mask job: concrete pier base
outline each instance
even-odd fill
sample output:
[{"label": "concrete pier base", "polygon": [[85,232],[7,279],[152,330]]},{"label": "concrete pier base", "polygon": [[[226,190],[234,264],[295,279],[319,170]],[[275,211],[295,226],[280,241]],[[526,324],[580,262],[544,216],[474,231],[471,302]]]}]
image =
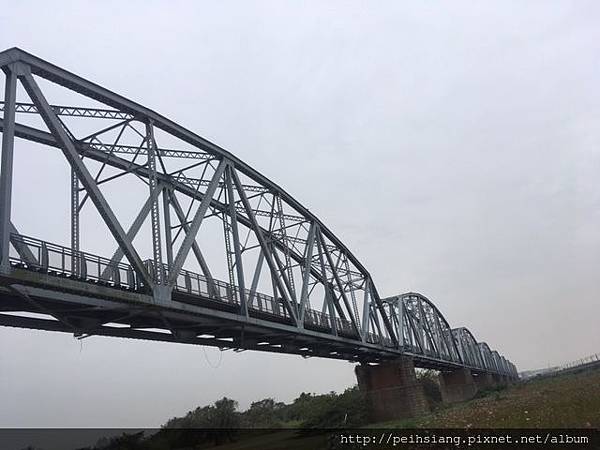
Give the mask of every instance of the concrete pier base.
[{"label": "concrete pier base", "polygon": [[440,387],[443,403],[453,403],[468,400],[474,397],[477,392],[477,387],[473,377],[469,369],[458,369],[451,372],[441,372],[439,376]]},{"label": "concrete pier base", "polygon": [[486,372],[487,373],[480,373],[473,377],[476,386],[478,391],[482,391],[488,389],[490,389],[496,386],[496,384],[491,374]]},{"label": "concrete pier base", "polygon": [[496,385],[499,386],[506,386],[508,383],[508,381],[506,377],[502,375],[494,374],[492,376]]},{"label": "concrete pier base", "polygon": [[402,357],[397,360],[376,365],[358,365],[355,370],[360,390],[365,394],[371,410],[371,419],[375,421],[382,421],[414,417],[425,413],[429,410],[422,385],[417,381],[412,358]]}]

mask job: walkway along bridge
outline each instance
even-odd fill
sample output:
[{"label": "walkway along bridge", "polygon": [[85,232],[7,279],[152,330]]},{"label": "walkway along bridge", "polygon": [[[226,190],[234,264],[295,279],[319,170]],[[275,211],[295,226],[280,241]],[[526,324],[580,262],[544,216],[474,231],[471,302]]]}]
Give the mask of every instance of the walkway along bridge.
[{"label": "walkway along bridge", "polygon": [[[79,337],[99,335],[215,346],[223,349],[254,350],[357,361],[366,371],[372,362],[384,368],[401,361],[450,373],[467,373],[504,380],[517,378],[516,366],[462,327],[452,328],[431,300],[415,292],[381,299],[369,272],[324,224],[281,188],[225,150],[151,110],[15,47],[0,53],[0,64],[6,79],[1,123],[2,145],[0,184],[0,325],[73,333]],[[64,181],[70,185],[70,226],[63,243],[51,242],[24,233],[11,218],[14,148],[23,145],[49,150],[69,162]],[[115,247],[101,256],[87,251],[81,243],[88,236],[97,244],[98,229],[106,230],[104,242],[114,242]],[[93,227],[84,230],[82,215],[93,211],[97,220]],[[77,99],[77,107],[49,100],[51,94],[64,99]],[[129,221],[118,212],[125,202],[127,211],[140,211]],[[34,208],[38,195],[32,193],[26,201]],[[144,193],[136,200],[134,193]]]}]

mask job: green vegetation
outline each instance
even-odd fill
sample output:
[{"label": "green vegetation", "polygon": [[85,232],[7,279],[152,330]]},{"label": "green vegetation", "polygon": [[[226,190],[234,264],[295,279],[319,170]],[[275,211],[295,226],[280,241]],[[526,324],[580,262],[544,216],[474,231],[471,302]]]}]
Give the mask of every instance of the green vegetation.
[{"label": "green vegetation", "polygon": [[[104,442],[94,449],[101,450],[125,449],[136,450],[210,448],[217,447],[224,450],[260,449],[264,450],[281,449],[328,448],[325,436],[311,431],[315,428],[482,428],[574,428],[600,427],[600,370],[591,370],[579,373],[532,380],[508,387],[496,388],[481,392],[474,400],[451,406],[442,405],[435,372],[423,371],[418,374],[432,410],[431,414],[413,419],[374,424],[368,424],[368,410],[365,400],[356,386],[340,394],[332,393],[319,395],[303,393],[290,404],[279,403],[269,398],[254,403],[244,412],[237,411],[237,402],[224,398],[209,406],[198,408],[182,417],[169,420],[158,434],[149,438],[138,434],[125,435]],[[246,427],[249,431],[219,432],[216,428]]]},{"label": "green vegetation", "polygon": [[249,409],[243,412],[237,412],[237,402],[226,398],[217,401],[214,405],[202,407],[187,413],[184,417],[171,419],[162,427],[167,429],[180,428],[296,428],[304,429],[317,428],[355,427],[365,425],[368,421],[366,404],[363,396],[357,387],[352,387],[340,394],[334,392],[319,395],[303,393],[290,404],[276,402],[270,398],[252,403]]}]

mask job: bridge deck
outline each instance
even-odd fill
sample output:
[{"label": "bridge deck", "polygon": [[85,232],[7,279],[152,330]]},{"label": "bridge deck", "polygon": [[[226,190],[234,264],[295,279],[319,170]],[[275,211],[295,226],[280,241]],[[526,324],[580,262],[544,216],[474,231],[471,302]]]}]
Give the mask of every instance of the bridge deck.
[{"label": "bridge deck", "polygon": [[239,288],[219,280],[212,280],[215,290],[211,295],[209,281],[205,276],[183,269],[173,287],[172,301],[164,304],[148,293],[137,279],[131,266],[85,252],[79,252],[79,274],[74,274],[74,258],[70,248],[13,233],[11,241],[23,253],[29,251],[29,258],[16,253],[11,256],[11,272],[2,276],[0,325],[73,333],[80,338],[90,335],[101,335],[214,346],[235,351],[255,350],[367,362],[375,362],[396,358],[402,354],[413,355],[418,367],[439,368],[459,367],[457,363],[412,353],[410,348],[396,349],[388,339],[377,343],[378,337],[371,333],[364,343],[347,320],[336,318],[338,335],[332,334],[330,318],[327,314],[311,309],[306,311],[301,332],[293,325],[282,301],[262,293],[245,290],[249,300],[247,317],[240,313]]}]

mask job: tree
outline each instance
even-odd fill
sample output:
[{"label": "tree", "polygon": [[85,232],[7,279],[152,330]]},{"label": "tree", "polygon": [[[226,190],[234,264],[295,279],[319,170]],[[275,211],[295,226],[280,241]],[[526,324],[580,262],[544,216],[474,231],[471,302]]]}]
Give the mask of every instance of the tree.
[{"label": "tree", "polygon": [[211,428],[239,428],[240,422],[239,414],[237,411],[238,402],[234,400],[224,397],[222,399],[215,402],[213,412],[211,419]]},{"label": "tree", "polygon": [[363,425],[367,423],[368,413],[367,405],[363,394],[356,385],[345,390],[342,394],[331,393],[326,395],[314,396],[309,409],[302,424],[302,428],[328,428],[355,427]]},{"label": "tree", "polygon": [[242,413],[242,423],[244,427],[259,428],[272,428],[280,426],[282,422],[286,420],[285,413],[285,409],[286,405],[284,403],[276,402],[271,398],[267,398],[256,402],[253,402],[248,410]]}]

